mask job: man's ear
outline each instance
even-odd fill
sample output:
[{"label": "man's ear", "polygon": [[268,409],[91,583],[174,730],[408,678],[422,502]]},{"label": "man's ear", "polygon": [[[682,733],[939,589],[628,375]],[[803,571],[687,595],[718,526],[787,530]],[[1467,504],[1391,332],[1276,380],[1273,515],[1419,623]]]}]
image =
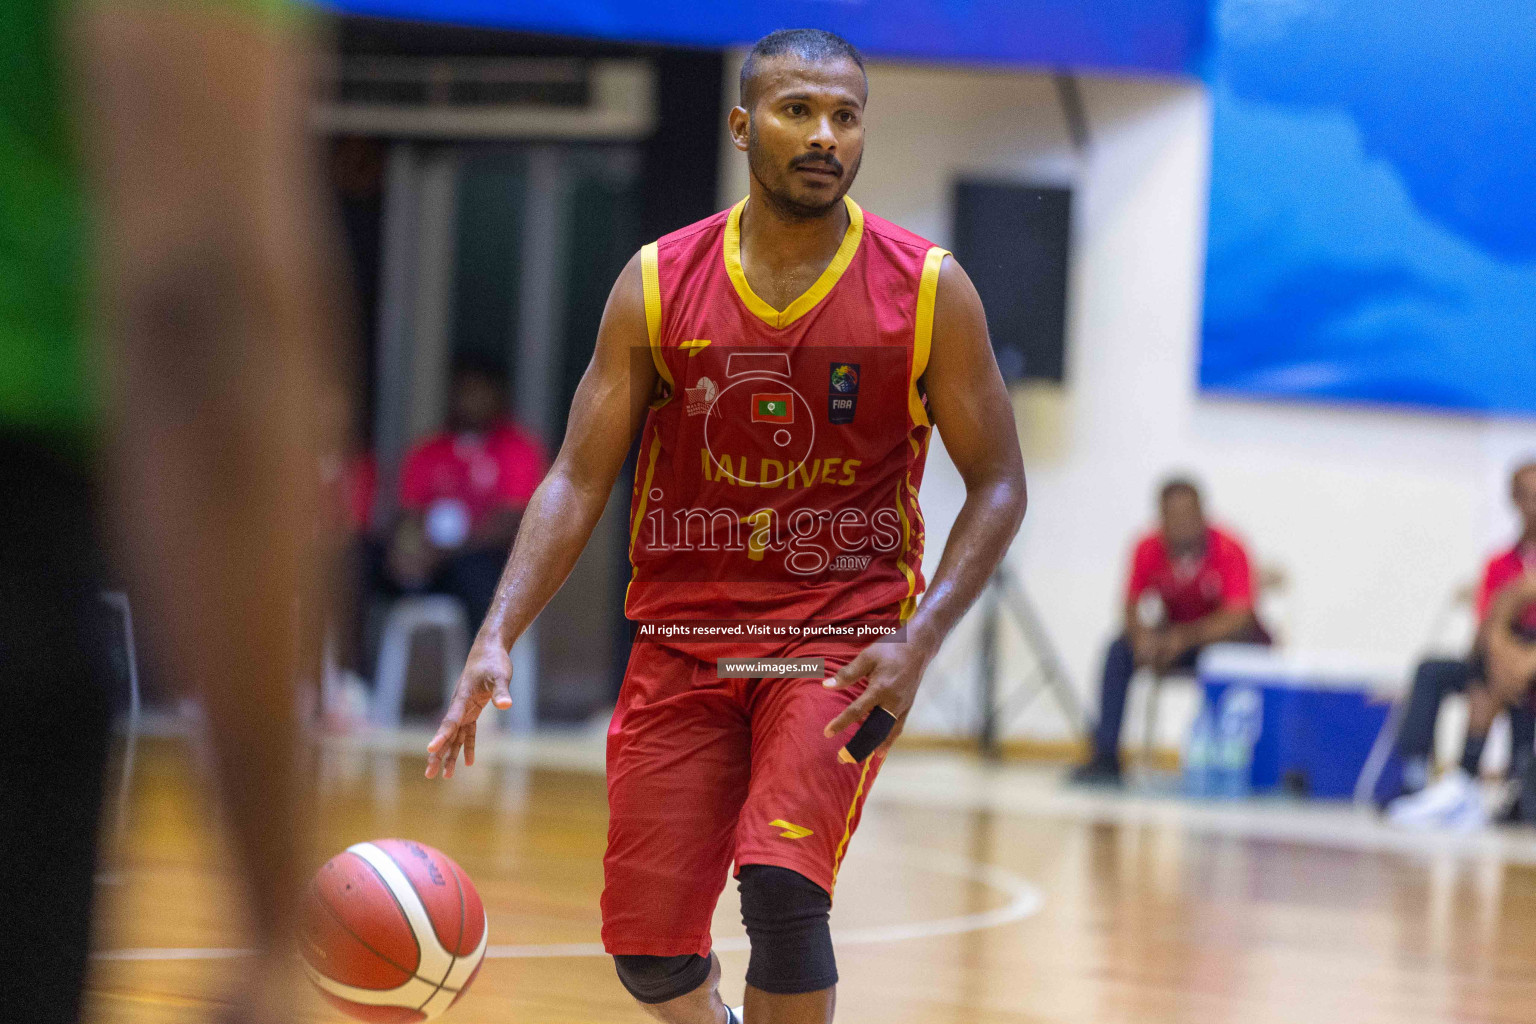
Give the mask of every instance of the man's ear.
[{"label": "man's ear", "polygon": [[731,110],[728,115],[728,124],[734,146],[740,151],[745,152],[748,148],[750,125],[750,115],[744,107],[738,105]]}]

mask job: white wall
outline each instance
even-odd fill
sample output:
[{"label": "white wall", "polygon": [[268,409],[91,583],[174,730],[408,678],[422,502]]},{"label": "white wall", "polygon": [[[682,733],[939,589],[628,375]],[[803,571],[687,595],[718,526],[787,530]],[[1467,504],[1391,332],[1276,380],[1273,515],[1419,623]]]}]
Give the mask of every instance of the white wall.
[{"label": "white wall", "polygon": [[[1151,522],[1153,487],[1171,469],[1191,470],[1205,485],[1213,516],[1247,538],[1259,561],[1282,568],[1290,582],[1281,604],[1289,646],[1400,670],[1413,661],[1451,590],[1475,574],[1489,548],[1508,541],[1515,524],[1503,496],[1505,472],[1516,458],[1536,450],[1536,424],[1328,406],[1214,400],[1194,390],[1209,145],[1208,109],[1202,87],[1182,82],[1092,79],[1081,82],[1093,139],[1083,159],[1074,156],[1048,76],[871,64],[866,155],[853,195],[866,208],[944,245],[949,239],[951,183],[962,173],[1075,185],[1073,259],[1069,284],[1068,383],[1064,389],[1025,388],[1014,395],[1030,483],[1030,512],[1008,558],[1020,571],[1080,692],[1093,698],[1103,644],[1112,636],[1129,540]],[[913,728],[947,729],[964,716],[970,650],[957,634],[925,686],[925,711]],[[953,467],[936,442],[921,496],[928,524],[930,575],[963,495]],[[723,133],[722,207],[746,194],[746,164]],[[1040,738],[1064,735],[1060,717],[1041,702],[1012,731]],[[1180,725],[1178,710],[1167,716],[1170,734]]]}]

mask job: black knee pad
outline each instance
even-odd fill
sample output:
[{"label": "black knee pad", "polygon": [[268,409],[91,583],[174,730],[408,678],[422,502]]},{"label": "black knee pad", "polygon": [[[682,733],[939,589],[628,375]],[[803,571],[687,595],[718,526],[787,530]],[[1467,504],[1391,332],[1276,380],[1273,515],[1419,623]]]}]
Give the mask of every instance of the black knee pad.
[{"label": "black knee pad", "polygon": [[711,958],[692,954],[675,956],[615,955],[614,960],[619,979],[632,996],[642,1003],[657,1004],[686,995],[705,983],[710,972]]},{"label": "black knee pad", "polygon": [[806,877],[782,866],[747,865],[740,868],[738,885],[741,897],[742,917],[752,947],[746,978],[748,984],[766,993],[788,995],[819,991],[835,985],[838,979],[829,926],[831,895]]}]

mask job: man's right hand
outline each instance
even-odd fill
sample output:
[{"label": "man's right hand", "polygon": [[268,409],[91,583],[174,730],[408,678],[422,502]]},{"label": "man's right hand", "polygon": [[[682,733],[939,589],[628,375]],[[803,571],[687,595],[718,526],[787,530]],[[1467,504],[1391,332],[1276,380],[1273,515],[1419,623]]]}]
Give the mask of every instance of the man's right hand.
[{"label": "man's right hand", "polygon": [[426,778],[435,778],[440,772],[446,779],[453,776],[459,754],[462,749],[466,766],[474,764],[477,720],[487,703],[493,701],[498,708],[504,710],[511,707],[509,688],[512,667],[509,653],[498,641],[477,639],[471,650],[447,710],[436,734],[428,746]]}]

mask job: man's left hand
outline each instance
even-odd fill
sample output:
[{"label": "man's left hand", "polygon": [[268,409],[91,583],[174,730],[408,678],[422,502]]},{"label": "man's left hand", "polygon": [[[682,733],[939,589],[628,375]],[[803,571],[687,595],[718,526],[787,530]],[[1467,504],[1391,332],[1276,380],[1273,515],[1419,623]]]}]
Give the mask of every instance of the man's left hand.
[{"label": "man's left hand", "polygon": [[1165,628],[1158,636],[1156,654],[1153,660],[1153,666],[1159,672],[1166,672],[1171,668],[1195,646],[1195,642],[1188,629],[1179,623]]},{"label": "man's left hand", "polygon": [[1501,703],[1513,706],[1523,703],[1530,695],[1533,680],[1536,676],[1536,645],[1524,643],[1500,630],[1489,637],[1487,658],[1488,684]]},{"label": "man's left hand", "polygon": [[830,689],[845,689],[864,679],[868,680],[867,688],[825,727],[823,735],[829,738],[864,720],[875,706],[882,707],[896,718],[896,723],[888,737],[876,751],[874,755],[884,755],[900,735],[932,654],[918,643],[873,643],[823,684]]}]

